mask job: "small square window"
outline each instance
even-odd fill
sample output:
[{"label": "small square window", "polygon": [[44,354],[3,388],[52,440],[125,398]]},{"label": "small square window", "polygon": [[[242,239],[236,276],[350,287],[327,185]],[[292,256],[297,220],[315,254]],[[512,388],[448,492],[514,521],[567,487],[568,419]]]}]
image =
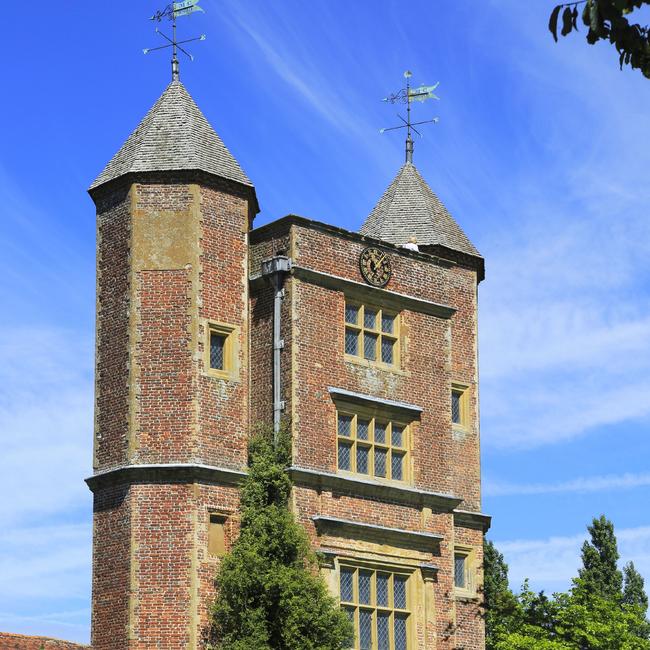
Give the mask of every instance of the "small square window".
[{"label": "small square window", "polygon": [[361,413],[336,412],[337,470],[351,472],[368,477],[400,481],[409,480],[409,425],[389,420],[379,421],[365,411]]},{"label": "small square window", "polygon": [[206,360],[207,371],[211,374],[225,378],[234,378],[237,361],[237,330],[235,327],[216,323],[207,323]]},{"label": "small square window", "polygon": [[210,369],[225,370],[225,357],[226,335],[215,332],[211,332],[210,337]]},{"label": "small square window", "polygon": [[452,385],[451,396],[451,418],[452,424],[461,427],[467,427],[468,423],[468,390],[466,386],[456,385]]},{"label": "small square window", "polygon": [[459,547],[454,548],[454,587],[460,596],[469,597],[473,597],[476,595],[475,586],[473,578],[474,554],[472,548]]},{"label": "small square window", "polygon": [[213,557],[221,557],[226,554],[225,533],[226,516],[215,514],[210,514],[209,517],[208,544],[208,554]]},{"label": "small square window", "polygon": [[456,553],[454,557],[454,583],[456,588],[461,589],[467,589],[467,577],[466,572],[467,556],[464,554]]}]

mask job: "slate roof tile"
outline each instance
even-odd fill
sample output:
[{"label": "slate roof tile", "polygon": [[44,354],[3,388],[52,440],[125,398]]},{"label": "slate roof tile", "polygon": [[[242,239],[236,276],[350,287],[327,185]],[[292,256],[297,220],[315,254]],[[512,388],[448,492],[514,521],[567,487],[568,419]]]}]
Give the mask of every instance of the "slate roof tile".
[{"label": "slate roof tile", "polygon": [[131,135],[92,184],[91,190],[130,172],[197,170],[205,172],[252,187],[252,183],[207,120],[181,82],[176,80],[171,82]]},{"label": "slate roof tile", "polygon": [[360,229],[360,233],[398,245],[406,244],[412,236],[417,238],[418,245],[438,245],[480,258],[480,254],[411,162],[406,162]]}]

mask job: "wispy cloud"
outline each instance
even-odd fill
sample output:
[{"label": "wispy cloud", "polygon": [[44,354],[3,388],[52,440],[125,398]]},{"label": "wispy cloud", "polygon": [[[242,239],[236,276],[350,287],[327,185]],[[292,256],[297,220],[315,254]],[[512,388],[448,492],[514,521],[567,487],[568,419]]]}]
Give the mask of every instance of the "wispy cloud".
[{"label": "wispy cloud", "polygon": [[[502,448],[532,447],[566,441],[602,427],[632,421],[650,421],[650,304],[647,289],[650,272],[650,225],[646,209],[650,196],[644,171],[650,163],[650,152],[638,144],[650,138],[648,121],[634,118],[629,108],[650,99],[650,87],[628,83],[602,51],[579,41],[558,45],[538,39],[537,30],[542,29],[515,2],[503,7],[495,9],[514,40],[509,46],[525,48],[526,55],[514,59],[514,68],[520,70],[515,91],[527,113],[526,132],[519,134],[522,151],[521,166],[513,171],[507,194],[498,198],[497,205],[505,216],[502,225],[486,235],[482,247],[487,259],[487,281],[481,289],[481,352],[483,429],[485,444]],[[593,87],[617,87],[616,93],[593,93]]]},{"label": "wispy cloud", "polygon": [[[509,567],[509,576],[512,587],[517,589],[523,582],[525,578],[529,578],[533,588],[539,590],[543,589],[549,592],[567,590],[571,585],[571,579],[576,576],[580,563],[580,548],[586,537],[586,533],[568,536],[554,536],[546,539],[528,540],[496,541],[497,547],[504,555]],[[622,564],[632,560],[637,569],[646,576],[650,575],[650,526],[616,530],[620,555]]]},{"label": "wispy cloud", "polygon": [[[299,98],[331,126],[348,133],[353,132],[367,140],[368,127],[359,117],[359,112],[350,111],[352,88],[347,87],[343,90],[335,86],[325,75],[324,68],[294,30],[296,25],[286,21],[281,13],[270,13],[270,8],[245,6],[238,3],[229,5],[218,17],[240,36],[240,44],[252,57],[260,62],[266,74],[271,70],[283,81],[292,93]],[[273,92],[278,93],[276,84]]]},{"label": "wispy cloud", "polygon": [[89,637],[90,555],[91,525],[88,521],[82,524],[63,524],[47,526],[31,525],[9,527],[0,532],[0,629],[29,634],[51,635],[87,642]]},{"label": "wispy cloud", "polygon": [[0,430],[2,434],[3,453],[0,462],[0,488],[3,494],[13,496],[0,502],[0,513],[6,526],[31,519],[36,512],[42,518],[90,504],[90,495],[82,479],[90,473],[92,460],[93,413],[92,344],[81,332],[45,328],[0,329],[0,383],[3,387],[0,397]]},{"label": "wispy cloud", "polygon": [[589,477],[582,477],[563,482],[518,484],[486,479],[483,484],[483,494],[488,497],[539,495],[570,493],[586,493],[607,490],[627,489],[650,486],[650,473],[624,473],[626,474]]},{"label": "wispy cloud", "polygon": [[91,472],[92,419],[92,340],[78,331],[42,326],[29,328],[0,328],[0,430],[3,452],[0,456],[0,491],[6,496],[0,502],[0,515],[3,525],[0,535],[0,627],[30,634],[46,634],[88,641],[88,605],[90,593],[91,541],[91,496],[82,479]]}]

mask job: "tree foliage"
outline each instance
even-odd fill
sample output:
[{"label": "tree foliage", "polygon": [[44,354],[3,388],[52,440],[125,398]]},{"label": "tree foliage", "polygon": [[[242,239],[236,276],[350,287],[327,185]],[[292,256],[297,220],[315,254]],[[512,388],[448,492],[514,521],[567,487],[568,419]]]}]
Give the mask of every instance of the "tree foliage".
[{"label": "tree foliage", "polygon": [[292,484],[285,470],[290,463],[290,438],[285,432],[281,434],[275,447],[270,435],[262,433],[253,437],[249,445],[249,472],[241,491],[241,534],[229,553],[223,558],[215,582],[218,596],[212,608],[211,648],[221,650],[338,650],[348,647],[353,631],[348,618],[329,594],[325,583],[318,573],[317,558],[311,550],[305,531],[295,520],[288,506]]},{"label": "tree foliage", "polygon": [[613,525],[603,516],[589,525],[590,540],[583,545],[582,554],[583,564],[571,590],[566,593],[557,593],[550,596],[532,591],[526,581],[517,595],[512,594],[507,586],[507,566],[503,557],[492,545],[486,546],[485,579],[487,650],[617,650],[650,650],[650,636],[645,616],[647,601],[643,587],[643,580],[630,563],[625,568],[625,587],[623,587],[622,575],[616,566],[618,551]]},{"label": "tree foliage", "polygon": [[576,592],[588,596],[595,595],[607,599],[619,601],[622,597],[623,576],[617,565],[619,554],[613,524],[602,514],[599,519],[594,519],[588,529],[592,541],[583,542],[581,555],[583,565],[579,570],[578,577],[575,581],[576,585]]},{"label": "tree foliage", "polygon": [[632,561],[624,566],[624,576],[623,603],[639,607],[645,616],[647,612],[648,606],[648,597],[644,589],[644,578],[638,573]]},{"label": "tree foliage", "polygon": [[503,555],[489,539],[484,541],[484,581],[483,585],[486,639],[486,650],[494,650],[498,633],[507,628],[509,623],[515,623],[518,603],[508,584],[508,568]]},{"label": "tree foliage", "polygon": [[638,23],[631,23],[628,17],[634,10],[650,4],[650,0],[582,0],[555,6],[549,19],[549,28],[556,42],[558,38],[558,27],[561,19],[561,35],[566,36],[574,31],[579,31],[579,5],[582,9],[581,16],[582,23],[587,27],[586,38],[589,44],[593,44],[601,40],[609,41],[617,49],[621,70],[624,65],[628,65],[635,69],[639,69],[646,77],[650,79],[650,32],[647,25],[643,26]]}]

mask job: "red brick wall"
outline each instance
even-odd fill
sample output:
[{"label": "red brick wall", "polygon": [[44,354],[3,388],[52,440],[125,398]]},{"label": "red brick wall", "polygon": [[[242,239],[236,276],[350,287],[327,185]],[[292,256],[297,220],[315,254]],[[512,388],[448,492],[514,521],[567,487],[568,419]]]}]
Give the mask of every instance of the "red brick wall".
[{"label": "red brick wall", "polygon": [[121,465],[126,461],[128,422],[129,309],[131,220],[130,207],[131,196],[126,186],[118,186],[113,191],[97,201],[97,314],[96,393],[95,397],[96,415],[95,467],[100,470]]},{"label": "red brick wall", "polygon": [[474,271],[461,267],[455,267],[448,272],[450,302],[458,310],[452,319],[452,379],[469,387],[469,422],[466,430],[456,431],[452,437],[452,445],[449,451],[450,471],[455,493],[464,498],[464,502],[461,507],[471,511],[480,511],[481,506],[480,489],[480,452],[479,431],[477,345],[477,294],[476,275]]},{"label": "red brick wall", "polygon": [[229,381],[206,375],[203,366],[204,347],[206,338],[203,328],[199,340],[200,361],[199,379],[199,442],[196,456],[202,463],[238,469],[246,466],[246,439],[249,426],[248,399],[249,390],[248,271],[248,203],[243,198],[227,193],[227,187],[217,189],[201,187],[201,232],[200,251],[201,287],[199,317],[238,327],[239,368],[236,380]]},{"label": "red brick wall", "polygon": [[79,650],[88,649],[89,646],[66,641],[37,636],[28,636],[17,634],[0,632],[0,650]]},{"label": "red brick wall", "polygon": [[[226,182],[192,185],[185,179],[162,175],[97,198],[100,237],[98,251],[98,334],[97,397],[98,471],[126,464],[193,463],[240,469],[246,466],[246,440],[249,428],[248,257],[249,198],[243,190]],[[93,647],[97,650],[125,648],[160,649],[199,647],[206,634],[209,606],[214,596],[213,579],[218,560],[207,556],[209,511],[227,515],[229,539],[237,532],[238,491],[235,487],[142,480],[131,485],[99,488],[95,492],[93,598]],[[210,377],[204,364],[206,320],[215,320],[238,328],[239,370],[233,381]],[[170,241],[179,223],[182,233],[197,232],[193,241]],[[158,256],[156,235],[167,256]]]},{"label": "red brick wall", "polygon": [[194,422],[194,372],[191,350],[188,344],[190,320],[190,304],[191,282],[186,270],[144,270],[137,273],[139,332],[137,348],[137,361],[140,373],[137,418],[138,427],[137,458],[138,463],[157,463],[190,462],[194,455],[194,437],[192,433]]},{"label": "red brick wall", "polygon": [[92,640],[95,648],[122,648],[127,646],[127,631],[129,616],[131,524],[132,509],[128,486],[107,487],[94,493],[93,557],[92,626]]},{"label": "red brick wall", "polygon": [[[461,508],[480,511],[480,471],[477,409],[476,318],[476,271],[460,266],[395,250],[390,251],[393,275],[386,289],[453,307],[459,311],[449,320],[405,309],[401,313],[402,355],[399,373],[367,367],[344,361],[344,292],[291,277],[286,278],[283,317],[285,348],[282,353],[284,392],[294,436],[294,465],[329,472],[336,472],[336,406],[326,387],[332,386],[381,398],[412,403],[423,408],[422,416],[412,423],[414,487],[437,492],[451,493],[464,500]],[[336,492],[297,486],[294,496],[295,511],[317,547],[321,543],[311,518],[315,514],[402,529],[438,533],[445,538],[428,560],[439,567],[434,585],[438,648],[483,650],[483,626],[477,599],[457,599],[453,587],[453,559],[455,543],[473,546],[477,563],[482,562],[482,532],[454,527],[452,515],[439,512],[424,518],[421,507],[363,498],[352,490]],[[296,265],[363,283],[358,267],[359,253],[369,243],[314,225],[286,221],[252,232],[251,271],[256,273],[260,261],[291,241],[289,253]],[[258,284],[253,296],[254,312],[261,316],[253,322],[253,359],[264,362],[264,373],[270,373],[270,337],[272,289]],[[452,380],[470,385],[470,425],[465,432],[451,430],[450,394]],[[265,388],[270,374],[264,374],[263,390],[253,392],[254,413],[270,413],[271,392]],[[255,377],[262,376],[262,370],[254,368]],[[421,639],[424,630],[416,630]]]}]

